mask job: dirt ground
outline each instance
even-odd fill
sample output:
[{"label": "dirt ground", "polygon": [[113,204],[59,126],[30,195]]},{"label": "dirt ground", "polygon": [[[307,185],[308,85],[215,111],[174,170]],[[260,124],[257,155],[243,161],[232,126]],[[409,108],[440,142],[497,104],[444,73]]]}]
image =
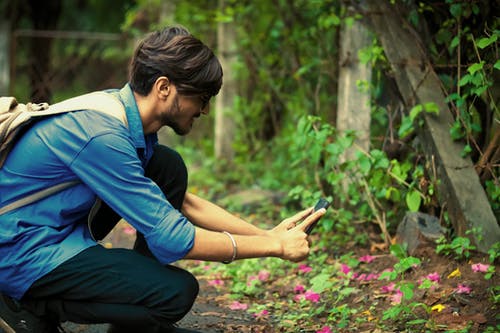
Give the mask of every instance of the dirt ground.
[{"label": "dirt ground", "polygon": [[[466,261],[457,261],[437,254],[433,248],[424,248],[414,255],[422,260],[421,266],[405,274],[405,280],[416,281],[425,276],[440,276],[437,288],[415,289],[414,301],[423,303],[431,307],[446,303],[446,308],[441,311],[433,311],[429,313],[421,313],[421,318],[425,318],[438,328],[436,332],[460,331],[468,328],[468,333],[483,332],[485,327],[497,325],[498,310],[493,302],[488,287],[498,286],[500,281],[498,273],[488,280],[484,279],[484,275],[473,271],[471,263],[487,263],[487,256],[475,253]],[[200,283],[200,294],[191,312],[179,323],[181,327],[193,329],[208,333],[231,332],[286,332],[286,330],[276,328],[276,318],[256,319],[244,311],[232,311],[229,307],[232,301],[228,296],[228,291],[221,287],[215,288],[208,283],[209,277],[198,276]],[[392,306],[387,296],[379,291],[388,282],[375,279],[368,281],[361,279],[352,283],[362,292],[351,296],[344,302],[361,307],[377,304],[376,309],[368,315],[380,318],[383,312]],[[366,272],[381,272],[388,267],[392,267],[398,260],[386,251],[372,252],[368,249],[357,248],[353,256],[369,255],[376,259],[364,265]],[[131,248],[135,236],[126,223],[121,223],[104,241],[105,246]],[[391,327],[390,330],[381,330],[376,321],[366,320],[357,326],[355,331],[365,333],[402,332],[405,328],[396,319],[392,326],[385,323],[385,327]],[[108,325],[79,325],[65,322],[64,327],[68,333],[105,333]],[[268,281],[266,288],[283,298],[290,297],[290,291],[279,281]],[[473,291],[467,294],[454,292],[459,284],[468,286]],[[319,326],[326,321],[326,317],[315,316]],[[348,329],[339,329],[332,332],[355,332]],[[455,275],[458,269],[460,273],[460,279]],[[304,330],[304,332],[316,332],[309,330]],[[415,312],[423,311],[416,308]]]}]

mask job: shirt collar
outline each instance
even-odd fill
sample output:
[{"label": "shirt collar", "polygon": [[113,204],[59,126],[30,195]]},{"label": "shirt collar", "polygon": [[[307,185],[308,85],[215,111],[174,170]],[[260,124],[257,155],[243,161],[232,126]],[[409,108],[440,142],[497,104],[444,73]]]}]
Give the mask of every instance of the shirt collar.
[{"label": "shirt collar", "polygon": [[135,145],[137,149],[142,148],[146,148],[146,144],[144,136],[143,127],[138,108],[134,97],[133,92],[128,82],[119,92],[121,100],[125,108],[128,124],[130,134]]}]

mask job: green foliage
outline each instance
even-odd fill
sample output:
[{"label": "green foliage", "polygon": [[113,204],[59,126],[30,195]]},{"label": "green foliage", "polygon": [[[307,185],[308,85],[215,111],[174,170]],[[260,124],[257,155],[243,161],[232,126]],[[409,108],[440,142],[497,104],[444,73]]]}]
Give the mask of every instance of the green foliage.
[{"label": "green foliage", "polygon": [[436,253],[440,254],[449,255],[454,255],[454,258],[458,260],[466,259],[470,257],[472,251],[477,248],[473,245],[472,246],[470,239],[465,237],[457,237],[452,240],[449,244],[444,236],[441,236],[437,241]]},{"label": "green foliage", "polygon": [[488,251],[490,264],[491,263],[495,263],[495,262],[500,256],[500,242],[496,242]]},{"label": "green foliage", "polygon": [[[398,278],[403,278],[405,273],[409,270],[419,266],[421,263],[421,259],[410,256],[407,256],[406,252],[401,245],[397,244],[393,244],[390,248],[392,255],[396,256],[400,260],[394,266],[394,270],[384,272],[380,275],[379,279],[388,279],[392,281],[396,280]],[[402,284],[400,288],[404,295],[406,299],[410,299],[413,294],[414,284]]]},{"label": "green foliage", "polygon": [[[408,117],[404,116],[401,122],[401,125],[398,132],[400,138],[404,138],[413,132],[416,120],[423,111],[430,114],[439,114],[439,107],[435,103],[431,102],[429,103],[416,105],[411,109]],[[423,125],[423,120],[419,119],[418,123],[419,127]]]}]

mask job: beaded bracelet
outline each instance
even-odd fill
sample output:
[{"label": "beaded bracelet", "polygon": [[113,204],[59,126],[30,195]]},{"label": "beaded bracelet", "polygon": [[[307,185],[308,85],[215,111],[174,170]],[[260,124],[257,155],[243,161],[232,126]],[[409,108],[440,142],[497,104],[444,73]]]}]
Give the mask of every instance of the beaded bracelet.
[{"label": "beaded bracelet", "polygon": [[237,246],[236,242],[234,238],[229,232],[225,231],[221,232],[225,234],[230,238],[230,239],[232,243],[233,249],[233,254],[231,260],[223,261],[221,263],[228,264],[232,262],[236,259],[237,255]]}]

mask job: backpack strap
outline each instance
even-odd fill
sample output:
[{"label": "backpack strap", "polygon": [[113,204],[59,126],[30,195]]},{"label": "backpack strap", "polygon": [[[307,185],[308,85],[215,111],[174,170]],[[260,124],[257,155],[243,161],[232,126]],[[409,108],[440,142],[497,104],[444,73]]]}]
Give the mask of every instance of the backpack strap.
[{"label": "backpack strap", "polygon": [[0,215],[29,204],[37,201],[70,187],[79,183],[80,183],[79,179],[70,181],[58,184],[45,189],[34,193],[20,199],[0,208]]},{"label": "backpack strap", "polygon": [[[45,103],[39,104],[32,104],[30,103],[26,105],[30,118],[47,116],[74,111],[83,110],[95,110],[116,117],[124,123],[128,128],[128,124],[124,106],[118,99],[109,93],[101,92],[95,92],[75,97],[49,106]],[[0,215],[29,204],[33,203],[77,184],[81,182],[78,180],[74,180],[61,183],[29,195],[0,208]],[[1,98],[0,103],[8,104],[11,107],[16,107],[17,101],[13,98]]]},{"label": "backpack strap", "polygon": [[31,117],[38,117],[80,110],[95,110],[115,117],[122,121],[127,127],[128,125],[125,109],[122,103],[115,97],[109,93],[98,91],[99,92],[94,92],[68,99],[58,103],[50,105],[46,110],[31,111]]}]

